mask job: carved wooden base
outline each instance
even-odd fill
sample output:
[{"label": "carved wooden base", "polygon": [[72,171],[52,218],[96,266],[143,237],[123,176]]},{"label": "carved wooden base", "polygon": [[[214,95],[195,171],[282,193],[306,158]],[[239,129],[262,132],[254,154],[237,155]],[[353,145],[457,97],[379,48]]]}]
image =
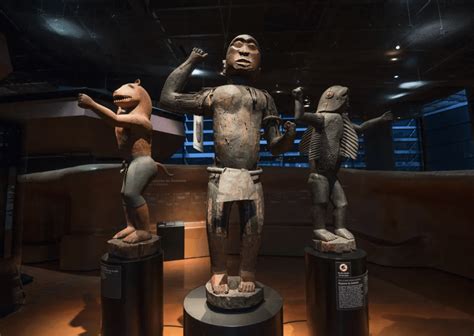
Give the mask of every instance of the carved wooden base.
[{"label": "carved wooden base", "polygon": [[241,280],[239,276],[228,276],[229,293],[225,294],[214,294],[210,281],[206,282],[206,295],[207,301],[211,306],[227,310],[240,309],[244,309],[254,307],[260,304],[264,299],[264,292],[263,285],[257,282],[256,287],[254,292],[239,292],[238,287]]},{"label": "carved wooden base", "polygon": [[108,248],[108,253],[113,256],[124,259],[134,259],[143,258],[158,253],[161,247],[161,241],[159,236],[153,235],[152,234],[152,238],[146,241],[141,242],[133,244],[126,243],[119,239],[112,239],[107,242]]},{"label": "carved wooden base", "polygon": [[356,244],[354,239],[349,240],[341,237],[338,237],[337,239],[330,241],[313,240],[315,250],[322,252],[342,253],[346,252],[350,252],[356,249]]}]

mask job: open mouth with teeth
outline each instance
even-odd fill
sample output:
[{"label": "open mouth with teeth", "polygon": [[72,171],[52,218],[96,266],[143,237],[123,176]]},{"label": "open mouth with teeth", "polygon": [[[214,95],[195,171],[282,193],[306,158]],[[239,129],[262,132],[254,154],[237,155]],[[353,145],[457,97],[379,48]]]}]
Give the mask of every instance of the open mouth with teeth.
[{"label": "open mouth with teeth", "polygon": [[131,96],[117,95],[116,95],[112,98],[114,99],[114,103],[121,102],[127,102],[132,100],[132,97]]}]

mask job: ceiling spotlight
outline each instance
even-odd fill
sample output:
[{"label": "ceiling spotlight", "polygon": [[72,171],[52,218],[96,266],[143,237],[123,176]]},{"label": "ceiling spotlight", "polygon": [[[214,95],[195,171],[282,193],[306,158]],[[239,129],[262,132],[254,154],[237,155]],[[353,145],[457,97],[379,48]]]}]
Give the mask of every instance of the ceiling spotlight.
[{"label": "ceiling spotlight", "polygon": [[400,45],[396,45],[395,48],[396,50],[400,50],[401,46]]},{"label": "ceiling spotlight", "polygon": [[387,98],[391,100],[395,100],[397,99],[405,96],[409,94],[407,93],[398,93],[400,94],[395,94],[387,96]]},{"label": "ceiling spotlight", "polygon": [[44,24],[46,29],[61,36],[74,38],[78,38],[78,39],[87,37],[87,33],[81,26],[77,24],[73,21],[65,18],[60,18],[49,16],[43,16]]},{"label": "ceiling spotlight", "polygon": [[393,62],[398,61],[398,58],[396,57],[394,57],[389,59]]},{"label": "ceiling spotlight", "polygon": [[392,78],[397,79],[399,78],[399,75],[393,75],[395,76]]},{"label": "ceiling spotlight", "polygon": [[205,74],[205,72],[203,70],[199,69],[198,70],[197,68],[193,70],[191,74],[193,76],[201,76]]},{"label": "ceiling spotlight", "polygon": [[399,88],[404,89],[416,89],[428,84],[428,82],[424,81],[412,81],[410,82],[404,82],[399,85]]}]

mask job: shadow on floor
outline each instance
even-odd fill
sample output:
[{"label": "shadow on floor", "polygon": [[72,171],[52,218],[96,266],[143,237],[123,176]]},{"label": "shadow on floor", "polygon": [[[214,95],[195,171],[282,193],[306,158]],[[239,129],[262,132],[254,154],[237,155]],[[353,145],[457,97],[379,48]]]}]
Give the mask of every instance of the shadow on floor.
[{"label": "shadow on floor", "polygon": [[458,336],[465,335],[469,336],[474,334],[474,321],[466,319],[451,319],[429,318],[423,318],[404,315],[385,315],[382,317],[395,323],[383,329],[377,336],[395,336],[406,335],[429,336],[444,336],[449,335]]},{"label": "shadow on floor", "polygon": [[85,329],[85,331],[77,335],[86,336],[96,336],[100,334],[100,318],[96,318],[101,315],[100,302],[97,297],[90,293],[85,293],[83,296],[84,308],[68,323],[73,327],[81,327]]}]

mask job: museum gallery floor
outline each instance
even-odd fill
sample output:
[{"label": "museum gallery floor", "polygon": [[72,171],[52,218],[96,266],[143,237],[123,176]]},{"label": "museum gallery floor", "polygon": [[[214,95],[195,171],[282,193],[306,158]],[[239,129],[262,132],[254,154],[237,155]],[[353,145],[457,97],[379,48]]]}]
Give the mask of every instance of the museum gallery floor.
[{"label": "museum gallery floor", "polygon": [[[472,335],[474,331],[474,305],[472,301],[473,281],[464,278],[435,270],[390,268],[369,264],[370,286],[369,298],[370,332],[372,336],[439,336],[450,335],[455,336]],[[17,336],[21,335],[38,336],[98,335],[100,331],[100,300],[98,272],[67,273],[57,271],[55,264],[42,264],[31,266],[23,266],[23,272],[33,276],[35,281],[25,287],[28,297],[27,304],[19,311],[0,320],[0,335],[5,336]],[[277,290],[284,297],[284,336],[307,336],[304,285],[304,259],[300,257],[260,257],[259,262],[259,278],[265,283]],[[209,257],[165,262],[164,271],[165,280],[164,316],[164,336],[182,336],[182,301],[189,291],[205,282],[208,277]],[[236,271],[238,263],[238,257],[232,257],[230,269]]]}]

